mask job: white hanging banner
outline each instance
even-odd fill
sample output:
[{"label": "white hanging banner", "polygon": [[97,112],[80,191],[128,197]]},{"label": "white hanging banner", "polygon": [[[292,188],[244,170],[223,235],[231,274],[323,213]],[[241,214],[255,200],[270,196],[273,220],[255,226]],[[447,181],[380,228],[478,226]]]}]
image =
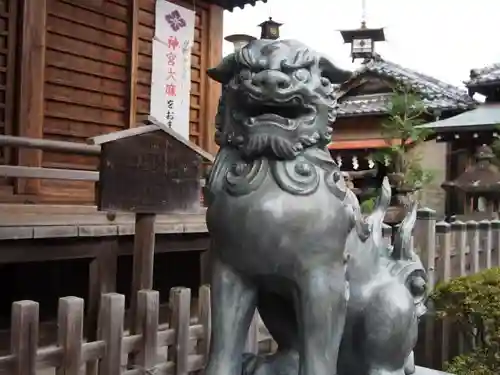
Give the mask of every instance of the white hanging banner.
[{"label": "white hanging banner", "polygon": [[194,42],[195,12],[165,0],[156,0],[156,22],[155,33],[152,43],[152,69],[150,103],[150,114],[154,117],[163,122],[187,139],[189,139],[189,125],[191,74],[191,50]]}]

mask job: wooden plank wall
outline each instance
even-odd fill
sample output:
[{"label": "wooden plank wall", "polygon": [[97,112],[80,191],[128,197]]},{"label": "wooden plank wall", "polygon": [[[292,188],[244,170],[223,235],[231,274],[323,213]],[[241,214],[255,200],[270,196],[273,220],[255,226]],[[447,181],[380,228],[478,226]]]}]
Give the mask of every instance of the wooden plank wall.
[{"label": "wooden plank wall", "polygon": [[[45,79],[45,104],[43,138],[84,142],[89,137],[126,128],[125,115],[127,88],[127,12],[126,1],[79,1],[49,0],[47,6],[47,25]],[[72,182],[60,180],[43,180],[41,193],[49,199],[64,200],[73,197],[83,200],[92,200],[93,184],[89,182]],[[43,166],[95,170],[98,158],[43,152]]]},{"label": "wooden plank wall", "polygon": [[[45,64],[43,74],[44,107],[43,112],[43,138],[83,142],[89,137],[124,129],[134,125],[136,119],[149,114],[149,94],[150,90],[152,40],[155,24],[155,0],[138,0],[135,10],[129,0],[46,0]],[[216,64],[222,55],[222,9],[197,0],[191,2],[175,1],[179,4],[196,11],[195,43],[192,51],[190,131],[190,139],[202,147],[214,151],[212,126],[218,99],[218,85],[208,81],[205,72],[208,66]],[[51,180],[44,180],[39,183],[39,200],[52,203],[93,203],[94,183]],[[41,163],[43,167],[95,170],[98,165],[95,157],[70,155],[52,152],[43,152]]]},{"label": "wooden plank wall", "polygon": [[334,141],[357,140],[363,140],[369,138],[383,138],[381,131],[381,124],[386,118],[379,116],[363,116],[361,117],[338,117],[335,123],[333,137]]},{"label": "wooden plank wall", "polygon": [[[14,133],[13,125],[14,105],[14,82],[16,71],[16,47],[17,27],[18,5],[18,1],[0,0],[0,134],[11,135]],[[13,161],[12,156],[12,150],[0,147],[0,164],[9,164]],[[0,190],[3,194],[8,193],[13,193],[13,186],[12,181],[0,177]]]}]

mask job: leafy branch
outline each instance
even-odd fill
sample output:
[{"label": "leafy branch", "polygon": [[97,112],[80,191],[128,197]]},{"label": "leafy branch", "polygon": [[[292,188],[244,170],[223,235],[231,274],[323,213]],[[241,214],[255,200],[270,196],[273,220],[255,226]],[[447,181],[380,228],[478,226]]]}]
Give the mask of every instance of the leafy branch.
[{"label": "leafy branch", "polygon": [[390,161],[389,169],[391,173],[403,174],[403,183],[413,186],[420,186],[430,182],[433,176],[429,171],[425,171],[421,166],[421,158],[414,148],[421,144],[433,133],[430,129],[420,128],[417,127],[425,122],[424,117],[427,112],[424,104],[418,95],[405,86],[398,86],[394,90],[388,106],[388,115],[387,120],[382,123],[382,134],[386,141],[387,146],[370,156],[376,161],[385,164]]}]

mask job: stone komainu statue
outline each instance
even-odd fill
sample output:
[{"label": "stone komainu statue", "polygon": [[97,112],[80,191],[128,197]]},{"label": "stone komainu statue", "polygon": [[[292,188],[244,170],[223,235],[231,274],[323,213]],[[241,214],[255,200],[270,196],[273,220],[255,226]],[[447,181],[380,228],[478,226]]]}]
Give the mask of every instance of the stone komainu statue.
[{"label": "stone komainu statue", "polygon": [[[372,260],[375,247],[379,256],[377,225],[362,220],[356,197],[346,186],[338,166],[332,159],[326,147],[330,141],[336,108],[334,85],[347,79],[350,75],[301,43],[290,40],[256,40],[225,58],[219,66],[208,71],[209,76],[224,85],[216,122],[219,151],[206,185],[207,223],[212,241],[212,338],[210,355],[206,370],[206,375],[236,375],[242,372],[259,374],[350,375],[347,371],[357,362],[359,370],[356,375],[403,375],[402,368],[413,347],[417,315],[413,276],[401,276],[387,293],[375,293],[370,301],[362,299],[394,274],[374,271],[391,267],[400,261],[369,261],[360,253],[366,251]],[[246,335],[256,307],[279,346],[278,353],[266,358],[242,357]],[[386,337],[387,331],[377,331],[377,317],[383,319],[387,316],[402,320],[400,326]],[[388,342],[400,351],[391,353],[402,358],[386,361],[387,349],[367,347]],[[387,305],[389,298],[396,290],[409,310],[397,311],[398,306]],[[369,310],[356,310],[361,302]],[[348,274],[353,286],[349,287]]]}]

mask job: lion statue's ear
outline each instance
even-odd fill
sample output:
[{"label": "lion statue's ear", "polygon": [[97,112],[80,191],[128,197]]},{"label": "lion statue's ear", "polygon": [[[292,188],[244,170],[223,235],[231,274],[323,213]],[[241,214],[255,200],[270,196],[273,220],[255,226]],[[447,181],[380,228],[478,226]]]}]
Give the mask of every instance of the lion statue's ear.
[{"label": "lion statue's ear", "polygon": [[236,62],[236,57],[234,53],[232,53],[223,58],[222,62],[217,66],[213,68],[208,69],[207,73],[210,78],[224,85],[228,83],[236,72],[237,63]]},{"label": "lion statue's ear", "polygon": [[326,78],[333,84],[339,84],[343,83],[349,79],[350,79],[353,73],[350,71],[342,69],[335,64],[327,58],[323,56],[319,61],[319,66],[322,72],[322,76]]}]

